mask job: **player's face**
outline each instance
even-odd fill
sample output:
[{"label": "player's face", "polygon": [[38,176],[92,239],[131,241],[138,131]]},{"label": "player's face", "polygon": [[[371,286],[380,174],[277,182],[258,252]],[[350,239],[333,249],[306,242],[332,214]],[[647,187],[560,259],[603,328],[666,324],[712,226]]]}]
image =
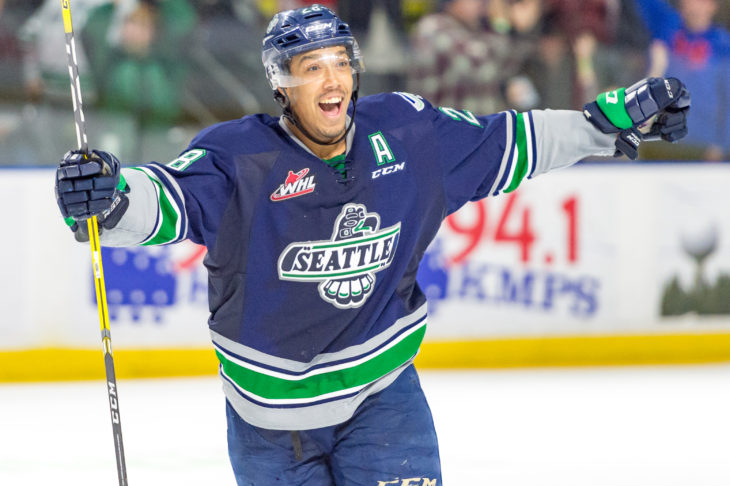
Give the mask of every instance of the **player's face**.
[{"label": "player's face", "polygon": [[345,129],[347,108],[351,98],[353,86],[353,77],[349,55],[343,46],[336,46],[307,52],[294,56],[291,61],[290,70],[292,76],[302,80],[302,84],[286,89],[291,101],[292,110],[299,120],[311,134],[324,140],[333,140],[341,136]]}]

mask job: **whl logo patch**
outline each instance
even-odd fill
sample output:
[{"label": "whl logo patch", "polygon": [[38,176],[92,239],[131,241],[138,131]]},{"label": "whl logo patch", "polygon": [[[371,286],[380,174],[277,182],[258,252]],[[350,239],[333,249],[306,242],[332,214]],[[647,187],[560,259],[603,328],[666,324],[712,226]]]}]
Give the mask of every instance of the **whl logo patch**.
[{"label": "whl logo patch", "polygon": [[309,168],[305,168],[295,173],[290,170],[284,183],[279,186],[275,192],[271,194],[270,199],[272,201],[280,201],[307,194],[312,193],[315,188],[314,175],[306,177],[309,171]]},{"label": "whl logo patch", "polygon": [[361,306],[372,293],[377,273],[389,267],[394,258],[401,230],[401,223],[380,230],[380,218],[377,213],[369,212],[364,205],[351,203],[344,206],[335,221],[331,239],[320,241],[296,242],[287,246],[280,256],[278,262],[279,279],[302,282],[319,282],[318,288],[321,298],[339,308],[353,308]]}]

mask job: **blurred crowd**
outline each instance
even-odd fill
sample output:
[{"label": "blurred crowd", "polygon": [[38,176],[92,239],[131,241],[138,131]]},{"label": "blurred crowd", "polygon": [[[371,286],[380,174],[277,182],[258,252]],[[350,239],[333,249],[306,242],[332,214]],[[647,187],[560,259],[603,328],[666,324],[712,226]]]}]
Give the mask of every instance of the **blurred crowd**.
[{"label": "blurred crowd", "polygon": [[[384,91],[408,91],[423,95],[435,104],[486,114],[506,109],[559,108],[579,109],[601,92],[651,76],[676,76],[686,82],[692,94],[689,136],[679,144],[644,144],[641,159],[730,161],[730,0],[321,0],[350,24],[364,53],[367,71],[360,82],[363,95]],[[260,45],[268,20],[277,11],[310,3],[291,0],[72,0],[72,11],[83,98],[91,145],[117,152],[127,163],[174,158],[194,132],[209,124],[258,112],[279,113],[261,67]],[[0,165],[54,165],[62,151],[75,145],[63,27],[59,0],[0,0]]]}]

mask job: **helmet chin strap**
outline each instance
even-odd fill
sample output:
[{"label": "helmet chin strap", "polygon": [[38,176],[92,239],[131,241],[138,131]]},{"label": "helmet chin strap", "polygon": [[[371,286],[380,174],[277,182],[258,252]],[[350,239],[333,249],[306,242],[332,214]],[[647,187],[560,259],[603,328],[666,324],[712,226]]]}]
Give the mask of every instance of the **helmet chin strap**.
[{"label": "helmet chin strap", "polygon": [[359,73],[355,73],[356,85],[351,96],[351,100],[353,104],[353,109],[350,121],[343,134],[334,141],[329,141],[318,139],[309,132],[298,119],[291,108],[291,102],[289,97],[284,90],[280,91],[278,89],[274,91],[274,98],[283,107],[283,116],[293,125],[306,137],[311,141],[319,145],[335,145],[341,142],[347,135],[354,123],[359,86]]}]

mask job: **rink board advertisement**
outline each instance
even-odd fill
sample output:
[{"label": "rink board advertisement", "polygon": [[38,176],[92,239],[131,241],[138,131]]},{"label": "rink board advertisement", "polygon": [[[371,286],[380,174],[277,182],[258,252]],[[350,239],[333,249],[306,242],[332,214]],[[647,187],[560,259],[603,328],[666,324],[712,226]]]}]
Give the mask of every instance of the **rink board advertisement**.
[{"label": "rink board advertisement", "polygon": [[[424,257],[417,279],[429,297],[429,322],[420,362],[448,366],[450,355],[489,354],[488,365],[499,365],[501,354],[515,360],[552,342],[557,363],[563,350],[581,348],[588,354],[598,346],[633,346],[635,352],[651,353],[661,335],[673,340],[664,353],[668,359],[694,338],[705,340],[703,345],[692,344],[698,353],[708,352],[707,360],[730,358],[730,220],[726,211],[730,204],[730,165],[718,164],[583,164],[527,181],[515,192],[471,203],[448,218]],[[95,352],[101,347],[88,244],[77,244],[60,218],[53,196],[53,170],[0,170],[0,204],[5,210],[3,247],[0,358],[26,353],[27,362],[46,361],[50,352],[67,361],[71,349]],[[207,283],[202,261],[205,249],[186,241],[178,245],[121,249],[104,248],[102,253],[114,350],[134,355],[149,366],[151,353],[165,351],[166,366],[176,368],[176,360],[191,362],[191,352],[204,357],[206,371],[216,372],[207,329]]]},{"label": "rink board advertisement", "polygon": [[706,165],[597,166],[588,164],[528,181],[516,192],[471,203],[447,219],[425,256],[419,272],[419,282],[430,298],[430,339],[438,339],[575,334],[653,333],[730,330],[730,218],[727,214],[730,202],[727,185],[730,180],[730,167]]}]

